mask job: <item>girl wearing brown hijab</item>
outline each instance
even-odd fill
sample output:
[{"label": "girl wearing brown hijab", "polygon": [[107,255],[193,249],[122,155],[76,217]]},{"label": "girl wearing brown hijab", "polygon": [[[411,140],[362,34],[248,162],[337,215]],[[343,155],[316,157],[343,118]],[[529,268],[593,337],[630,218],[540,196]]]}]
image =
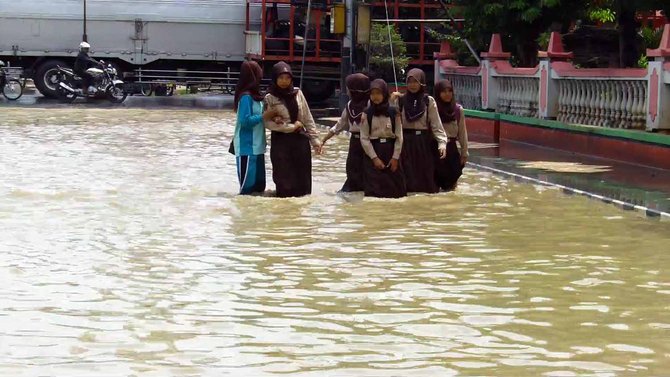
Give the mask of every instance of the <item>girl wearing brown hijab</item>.
[{"label": "girl wearing brown hijab", "polygon": [[370,84],[370,106],[363,115],[360,129],[361,135],[361,144],[367,156],[364,166],[365,177],[364,182],[364,191],[366,196],[389,198],[398,198],[406,196],[407,191],[401,156],[403,145],[403,133],[400,115],[394,107],[390,107],[388,89],[385,80],[377,79]]},{"label": "girl wearing brown hijab", "polygon": [[348,130],[351,134],[347,159],[346,164],[346,171],[347,177],[341,191],[346,192],[359,191],[363,191],[363,164],[366,157],[361,144],[360,136],[361,122],[364,112],[368,105],[370,88],[370,81],[368,77],[360,72],[347,76],[346,81],[346,85],[348,94],[351,99],[342,113],[340,120],[329,131],[322,141],[322,146],[328,140],[337,134],[344,130]]},{"label": "girl wearing brown hijab", "polygon": [[[435,159],[438,154],[440,159],[446,158],[446,150],[447,138],[440,119],[435,99],[425,93],[426,89],[426,81],[425,74],[421,69],[415,68],[409,71],[407,77],[407,93],[401,96],[398,101],[398,106],[402,116],[404,142],[402,163],[407,181],[407,192],[437,193],[439,189],[436,180]],[[400,93],[394,93],[394,97],[398,97]]]},{"label": "girl wearing brown hijab", "polygon": [[273,168],[273,180],[276,186],[276,197],[297,197],[311,194],[312,186],[312,158],[310,148],[310,144],[317,154],[321,154],[321,145],[313,118],[306,100],[302,92],[293,86],[293,75],[289,65],[283,62],[279,62],[272,67],[272,81],[265,99],[266,111],[276,111],[279,117],[274,117],[270,120],[265,119],[265,127],[271,131],[271,148],[270,155]]},{"label": "girl wearing brown hijab", "polygon": [[[266,137],[263,125],[263,107],[262,103],[263,97],[260,92],[260,84],[263,74],[262,68],[255,61],[244,61],[241,66],[240,77],[237,84],[234,97],[234,109],[237,115],[236,125],[230,151],[235,154],[236,158],[238,177],[240,184],[240,194],[245,195],[264,192],[266,184],[265,165],[264,156],[266,149]],[[270,119],[276,115],[274,112],[265,112],[265,118]]]},{"label": "girl wearing brown hijab", "polygon": [[[436,100],[440,118],[448,138],[447,151],[447,158],[437,161],[437,174],[436,174],[438,185],[445,190],[452,190],[456,187],[458,179],[462,174],[463,168],[467,161],[468,153],[468,140],[464,112],[462,106],[455,101],[455,94],[451,82],[447,80],[442,80],[435,85],[434,94]],[[456,144],[457,139],[461,148],[460,154]]]}]

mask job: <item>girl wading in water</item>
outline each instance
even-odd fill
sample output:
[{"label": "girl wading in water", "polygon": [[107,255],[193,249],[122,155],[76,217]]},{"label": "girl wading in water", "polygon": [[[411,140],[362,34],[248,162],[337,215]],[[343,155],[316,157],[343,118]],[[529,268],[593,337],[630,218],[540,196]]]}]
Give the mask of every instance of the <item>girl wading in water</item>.
[{"label": "girl wading in water", "polygon": [[[462,106],[455,101],[455,96],[452,84],[447,80],[443,80],[438,82],[434,89],[434,94],[442,123],[448,138],[447,151],[447,158],[437,161],[437,174],[436,174],[438,185],[445,190],[453,190],[456,186],[459,178],[467,161],[468,155],[468,140],[465,119],[465,115]],[[460,154],[456,144],[457,139],[461,148]]]},{"label": "girl wading in water", "polygon": [[346,83],[348,94],[351,99],[348,103],[336,125],[332,127],[324,138],[322,144],[334,136],[344,130],[348,130],[351,134],[347,159],[346,164],[346,170],[347,178],[341,190],[342,192],[363,191],[363,179],[364,175],[363,168],[365,160],[365,153],[361,145],[361,125],[363,114],[368,105],[370,89],[370,81],[368,77],[361,73],[358,73],[347,76]]},{"label": "girl wading in water", "polygon": [[[402,162],[407,182],[407,192],[437,193],[439,189],[436,180],[435,154],[438,154],[440,159],[445,159],[447,138],[439,116],[435,99],[425,93],[426,83],[425,73],[421,69],[415,68],[409,71],[407,77],[407,94],[394,93],[394,98],[398,98],[398,107],[402,115],[402,123],[404,140]],[[435,146],[437,141],[437,151]]]},{"label": "girl wading in water", "polygon": [[269,119],[277,115],[276,111],[266,112],[263,116],[263,107],[262,103],[263,97],[260,92],[260,84],[263,74],[261,67],[254,61],[246,61],[241,65],[240,77],[236,87],[234,98],[234,109],[237,113],[237,117],[231,151],[236,157],[238,177],[240,184],[240,194],[244,195],[264,192],[266,185],[264,154],[266,150],[266,137],[263,122],[264,118]]},{"label": "girl wading in water", "polygon": [[363,120],[361,124],[361,141],[362,147],[368,157],[364,164],[364,190],[366,196],[389,198],[398,198],[406,196],[407,192],[406,183],[401,162],[401,154],[403,146],[403,134],[400,115],[394,107],[390,107],[388,89],[384,80],[378,79],[371,82],[370,107],[363,116]]},{"label": "girl wading in water", "polygon": [[265,119],[265,127],[271,131],[271,148],[270,155],[273,168],[273,180],[276,186],[276,197],[297,197],[311,194],[312,188],[312,158],[310,148],[310,143],[316,154],[321,154],[321,145],[313,118],[306,100],[302,92],[293,86],[293,75],[289,65],[283,62],[279,62],[273,66],[272,75],[272,81],[265,99],[266,111],[271,112]]}]

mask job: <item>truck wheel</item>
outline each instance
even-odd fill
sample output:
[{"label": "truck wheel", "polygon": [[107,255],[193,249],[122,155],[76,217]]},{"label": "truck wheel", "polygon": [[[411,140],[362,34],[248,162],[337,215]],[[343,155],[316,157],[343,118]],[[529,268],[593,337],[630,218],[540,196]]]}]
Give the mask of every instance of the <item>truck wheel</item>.
[{"label": "truck wheel", "polygon": [[46,97],[53,98],[59,98],[57,91],[56,93],[57,77],[58,72],[57,69],[58,66],[62,67],[71,68],[68,64],[59,60],[49,60],[39,66],[35,73],[34,80],[35,85],[39,92]]},{"label": "truck wheel", "polygon": [[152,95],[154,90],[152,84],[148,83],[143,83],[141,84],[140,85],[140,90],[142,95],[147,97]]},{"label": "truck wheel", "polygon": [[322,102],[333,96],[335,92],[335,81],[315,80],[310,80],[308,85],[303,85],[302,88],[306,98],[308,101],[313,103]]},{"label": "truck wheel", "polygon": [[155,96],[166,96],[168,92],[168,89],[166,85],[162,84],[159,85],[158,85],[154,88],[154,92]]}]

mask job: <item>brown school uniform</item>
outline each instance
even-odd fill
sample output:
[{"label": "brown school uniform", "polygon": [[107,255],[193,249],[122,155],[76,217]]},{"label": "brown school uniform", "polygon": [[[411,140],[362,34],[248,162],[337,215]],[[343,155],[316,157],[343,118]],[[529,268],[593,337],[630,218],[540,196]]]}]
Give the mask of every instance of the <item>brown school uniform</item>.
[{"label": "brown school uniform", "polygon": [[342,192],[363,191],[363,178],[364,180],[363,165],[366,157],[361,145],[360,138],[360,122],[350,122],[347,108],[345,108],[339,120],[336,125],[330,128],[330,132],[336,135],[345,130],[349,131],[351,135],[349,143],[349,148],[346,163],[346,172],[347,178],[341,190]]},{"label": "brown school uniform", "polygon": [[402,118],[404,139],[402,161],[407,183],[407,192],[437,193],[439,189],[435,177],[436,170],[435,159],[437,148],[446,148],[447,138],[440,119],[436,103],[433,97],[427,95],[428,103],[426,111],[421,118],[413,122],[408,122],[404,109]]},{"label": "brown school uniform", "polygon": [[298,120],[304,124],[304,131],[293,132],[288,109],[279,98],[271,94],[267,94],[265,98],[265,104],[267,108],[276,108],[286,124],[277,124],[273,120],[265,121],[265,127],[271,131],[271,158],[273,169],[273,179],[275,183],[278,197],[297,197],[311,194],[312,186],[312,160],[310,144],[314,146],[320,146],[320,142],[314,121],[303,93],[298,90],[297,99],[299,109]]},{"label": "brown school uniform", "polygon": [[[401,154],[403,146],[403,132],[399,115],[396,119],[395,132],[394,132],[390,116],[372,116],[372,112],[367,112],[363,117],[361,124],[361,145],[367,156],[364,166],[365,177],[364,181],[365,195],[368,196],[390,198],[398,198],[406,196],[407,192],[405,177],[403,171]],[[385,165],[389,164],[392,158],[400,160],[396,172],[391,172],[389,166],[383,170],[376,169],[372,161],[376,157],[380,158]],[[371,116],[371,123],[367,120]]]},{"label": "brown school uniform", "polygon": [[[456,120],[450,122],[442,123],[448,138],[447,149],[447,155],[446,159],[436,161],[437,167],[437,180],[440,187],[445,190],[450,190],[454,188],[463,171],[463,166],[461,163],[461,155],[469,156],[468,147],[468,141],[467,132],[465,124],[465,115],[461,105],[457,105],[456,116]],[[460,153],[455,141],[458,141],[461,148]]]}]

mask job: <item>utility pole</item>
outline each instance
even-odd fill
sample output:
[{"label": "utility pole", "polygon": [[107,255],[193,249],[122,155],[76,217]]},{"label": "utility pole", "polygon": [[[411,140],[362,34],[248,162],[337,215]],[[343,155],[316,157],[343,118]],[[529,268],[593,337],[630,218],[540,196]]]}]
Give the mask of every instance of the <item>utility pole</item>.
[{"label": "utility pole", "polygon": [[83,0],[83,32],[82,41],[84,42],[88,42],[87,33],[87,5],[86,0]]},{"label": "utility pole", "polygon": [[341,54],[341,72],[340,87],[339,106],[340,110],[344,109],[349,99],[346,92],[346,84],[345,82],[346,76],[352,73],[352,66],[355,47],[354,30],[356,16],[355,15],[356,9],[354,4],[358,3],[354,0],[345,0],[346,18],[346,34],[343,39]]}]

